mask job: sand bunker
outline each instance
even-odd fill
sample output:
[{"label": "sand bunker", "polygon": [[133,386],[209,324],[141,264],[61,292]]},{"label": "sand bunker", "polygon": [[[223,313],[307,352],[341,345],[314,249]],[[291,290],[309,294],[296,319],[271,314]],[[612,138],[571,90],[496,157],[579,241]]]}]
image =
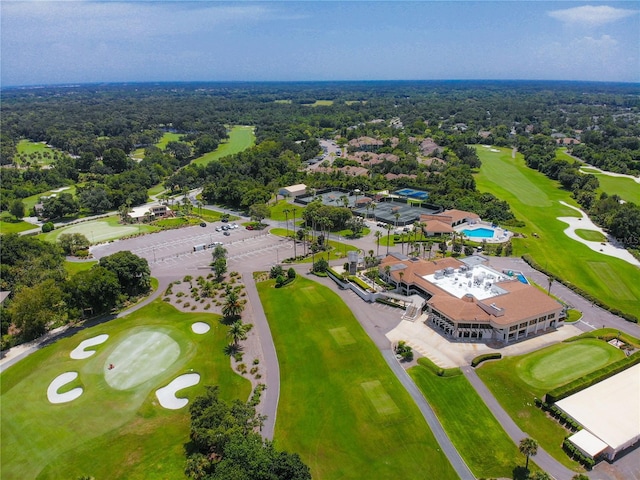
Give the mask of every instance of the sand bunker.
[{"label": "sand bunker", "polygon": [[86,351],[87,348],[95,346],[104,343],[108,339],[109,335],[104,334],[82,341],[70,354],[71,359],[83,359],[88,358],[95,354],[96,350]]},{"label": "sand bunker", "polygon": [[156,391],[156,395],[162,407],[173,410],[182,408],[188,404],[188,399],[184,398],[177,398],[175,394],[178,391],[191,386],[197,385],[200,380],[200,375],[196,373],[180,375],[166,386],[161,388]]},{"label": "sand bunker", "polygon": [[489,150],[492,152],[499,153],[500,151],[500,150],[492,148]]},{"label": "sand bunker", "polygon": [[192,325],[192,331],[197,334],[202,334],[207,333],[210,329],[210,325],[204,322],[197,322],[193,324]]},{"label": "sand bunker", "polygon": [[78,372],[66,372],[55,378],[50,384],[47,390],[47,396],[49,401],[54,404],[66,403],[74,400],[81,396],[84,390],[80,387],[72,389],[64,393],[58,393],[58,390],[65,385],[75,380],[78,376]]}]

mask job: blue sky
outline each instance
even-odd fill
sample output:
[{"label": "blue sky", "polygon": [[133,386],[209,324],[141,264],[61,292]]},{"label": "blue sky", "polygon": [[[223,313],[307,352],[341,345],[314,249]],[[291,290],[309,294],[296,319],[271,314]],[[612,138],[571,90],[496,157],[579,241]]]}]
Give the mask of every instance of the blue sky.
[{"label": "blue sky", "polygon": [[634,0],[617,2],[537,1],[350,1],[256,2],[178,1],[0,1],[0,86],[102,82],[186,81],[220,81],[506,79],[579,80],[640,82],[640,3]]}]

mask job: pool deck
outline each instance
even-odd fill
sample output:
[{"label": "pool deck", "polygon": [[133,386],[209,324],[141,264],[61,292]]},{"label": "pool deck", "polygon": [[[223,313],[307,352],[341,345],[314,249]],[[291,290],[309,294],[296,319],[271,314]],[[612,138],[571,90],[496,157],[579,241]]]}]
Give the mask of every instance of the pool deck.
[{"label": "pool deck", "polygon": [[[470,223],[466,222],[453,228],[455,231],[464,235],[468,240],[491,243],[503,243],[509,240],[513,236],[513,232],[493,225],[489,222],[481,221],[476,221],[478,222]],[[494,231],[493,237],[471,237],[464,234],[463,230],[477,230],[479,229],[489,229]]]}]

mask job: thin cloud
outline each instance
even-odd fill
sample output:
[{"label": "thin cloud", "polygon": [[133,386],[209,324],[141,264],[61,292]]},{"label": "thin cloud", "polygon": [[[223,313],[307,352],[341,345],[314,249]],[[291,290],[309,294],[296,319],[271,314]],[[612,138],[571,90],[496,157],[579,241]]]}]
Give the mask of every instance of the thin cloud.
[{"label": "thin cloud", "polygon": [[576,7],[565,9],[551,11],[547,12],[549,16],[558,20],[566,24],[590,26],[598,26],[608,24],[638,14],[638,10],[616,8],[609,6],[591,6],[588,5],[584,6]]}]

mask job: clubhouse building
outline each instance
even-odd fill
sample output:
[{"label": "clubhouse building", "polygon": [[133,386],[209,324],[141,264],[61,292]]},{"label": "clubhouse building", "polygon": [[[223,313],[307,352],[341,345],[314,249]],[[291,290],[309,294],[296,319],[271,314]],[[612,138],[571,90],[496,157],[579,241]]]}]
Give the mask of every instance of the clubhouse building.
[{"label": "clubhouse building", "polygon": [[517,276],[499,272],[485,265],[480,256],[469,257],[462,260],[447,258],[428,261],[391,252],[379,265],[380,277],[395,285],[397,293],[409,297],[419,296],[424,300],[418,308],[427,318],[425,323],[450,338],[463,340],[496,341],[506,344],[555,329],[563,325],[565,310],[563,305]]}]

